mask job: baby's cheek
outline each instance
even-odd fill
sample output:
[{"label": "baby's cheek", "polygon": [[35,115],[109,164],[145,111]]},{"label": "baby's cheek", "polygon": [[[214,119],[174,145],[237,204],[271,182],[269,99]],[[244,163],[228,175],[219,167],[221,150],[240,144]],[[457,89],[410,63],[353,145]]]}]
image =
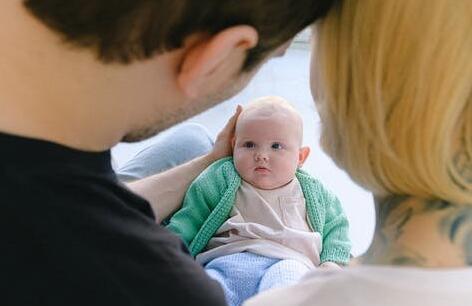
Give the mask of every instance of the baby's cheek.
[{"label": "baby's cheek", "polygon": [[238,171],[241,167],[242,161],[240,155],[237,153],[236,152],[233,156],[233,161],[236,168]]},{"label": "baby's cheek", "polygon": [[246,162],[245,160],[240,157],[242,156],[236,156],[236,154],[233,158],[234,163],[236,170],[239,174],[240,176],[244,178],[246,175],[245,170],[243,170],[247,167]]},{"label": "baby's cheek", "polygon": [[284,164],[282,172],[283,172],[283,176],[290,178],[291,177],[295,176],[295,175],[298,165],[297,163],[291,162],[287,160],[288,161]]}]

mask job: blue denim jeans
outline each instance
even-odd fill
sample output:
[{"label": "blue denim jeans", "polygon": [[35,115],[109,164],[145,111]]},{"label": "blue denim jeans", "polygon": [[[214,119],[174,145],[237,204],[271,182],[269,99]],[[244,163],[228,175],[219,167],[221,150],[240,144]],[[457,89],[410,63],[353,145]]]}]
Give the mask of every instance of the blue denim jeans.
[{"label": "blue denim jeans", "polygon": [[155,142],[135,155],[132,159],[116,171],[118,179],[124,182],[132,181],[156,174],[184,163],[197,157],[207,153],[211,150],[214,144],[206,128],[200,124],[192,123],[184,123],[173,128],[161,136],[157,136]]}]

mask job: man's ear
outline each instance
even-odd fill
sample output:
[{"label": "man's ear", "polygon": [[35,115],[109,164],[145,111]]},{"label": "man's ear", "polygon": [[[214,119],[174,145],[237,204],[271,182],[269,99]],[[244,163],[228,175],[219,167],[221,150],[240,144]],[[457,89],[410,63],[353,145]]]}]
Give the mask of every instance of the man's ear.
[{"label": "man's ear", "polygon": [[303,147],[299,149],[299,154],[298,167],[302,167],[304,163],[308,157],[310,153],[310,148],[308,147]]},{"label": "man's ear", "polygon": [[210,37],[205,36],[197,37],[193,43],[183,55],[182,61],[178,72],[177,81],[180,88],[185,95],[190,98],[198,97],[203,89],[210,84],[212,80],[222,77],[233,75],[239,71],[246,58],[247,51],[255,46],[258,41],[258,33],[253,27],[245,25],[238,25],[226,29]]}]

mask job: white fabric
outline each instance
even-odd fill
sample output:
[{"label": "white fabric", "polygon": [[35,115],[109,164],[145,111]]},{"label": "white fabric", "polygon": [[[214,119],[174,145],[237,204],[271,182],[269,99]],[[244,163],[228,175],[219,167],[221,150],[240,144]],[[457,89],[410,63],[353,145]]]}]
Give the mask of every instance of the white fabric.
[{"label": "white fabric", "polygon": [[243,306],[314,306],[318,305],[327,306],[446,306],[472,306],[472,268],[460,269],[427,269],[374,266],[363,266],[336,271],[328,271],[324,272],[320,269],[310,273],[299,284],[289,287],[276,289],[267,291],[247,301]]},{"label": "white fabric", "polygon": [[241,186],[237,191],[235,204],[229,218],[218,230],[214,237],[209,241],[206,251],[198,255],[196,260],[203,264],[217,257],[223,256],[246,251],[273,258],[290,259],[301,261],[311,268],[319,265],[322,240],[319,233],[313,231],[308,224],[304,196],[297,178],[287,185],[275,190],[264,190],[253,187],[249,183],[242,181]]}]

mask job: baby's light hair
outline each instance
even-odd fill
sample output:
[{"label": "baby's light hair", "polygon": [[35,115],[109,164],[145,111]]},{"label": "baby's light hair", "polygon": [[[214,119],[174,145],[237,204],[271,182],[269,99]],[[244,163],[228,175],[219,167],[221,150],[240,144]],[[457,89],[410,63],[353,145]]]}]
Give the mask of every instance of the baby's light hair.
[{"label": "baby's light hair", "polygon": [[316,26],[314,44],[314,66],[315,94],[323,127],[321,143],[328,154],[358,182],[380,196],[392,194],[414,195],[424,198],[438,198],[451,202],[472,204],[472,34],[472,0],[345,0],[339,2],[323,21]]},{"label": "baby's light hair", "polygon": [[291,111],[295,113],[299,116],[298,112],[296,110],[290,102],[283,98],[278,96],[266,96],[260,97],[255,99],[251,101],[245,106],[243,111],[250,111],[255,109],[265,111],[270,114],[271,113],[282,110],[287,110]]},{"label": "baby's light hair", "polygon": [[283,112],[291,115],[295,118],[297,126],[299,130],[300,137],[299,141],[301,146],[303,139],[303,121],[301,116],[295,108],[290,102],[283,98],[278,96],[263,96],[265,97],[260,97],[251,101],[246,105],[245,105],[241,114],[240,113],[240,118],[242,118],[248,114],[252,113],[257,112],[258,115],[265,116],[270,116],[278,112]]}]

